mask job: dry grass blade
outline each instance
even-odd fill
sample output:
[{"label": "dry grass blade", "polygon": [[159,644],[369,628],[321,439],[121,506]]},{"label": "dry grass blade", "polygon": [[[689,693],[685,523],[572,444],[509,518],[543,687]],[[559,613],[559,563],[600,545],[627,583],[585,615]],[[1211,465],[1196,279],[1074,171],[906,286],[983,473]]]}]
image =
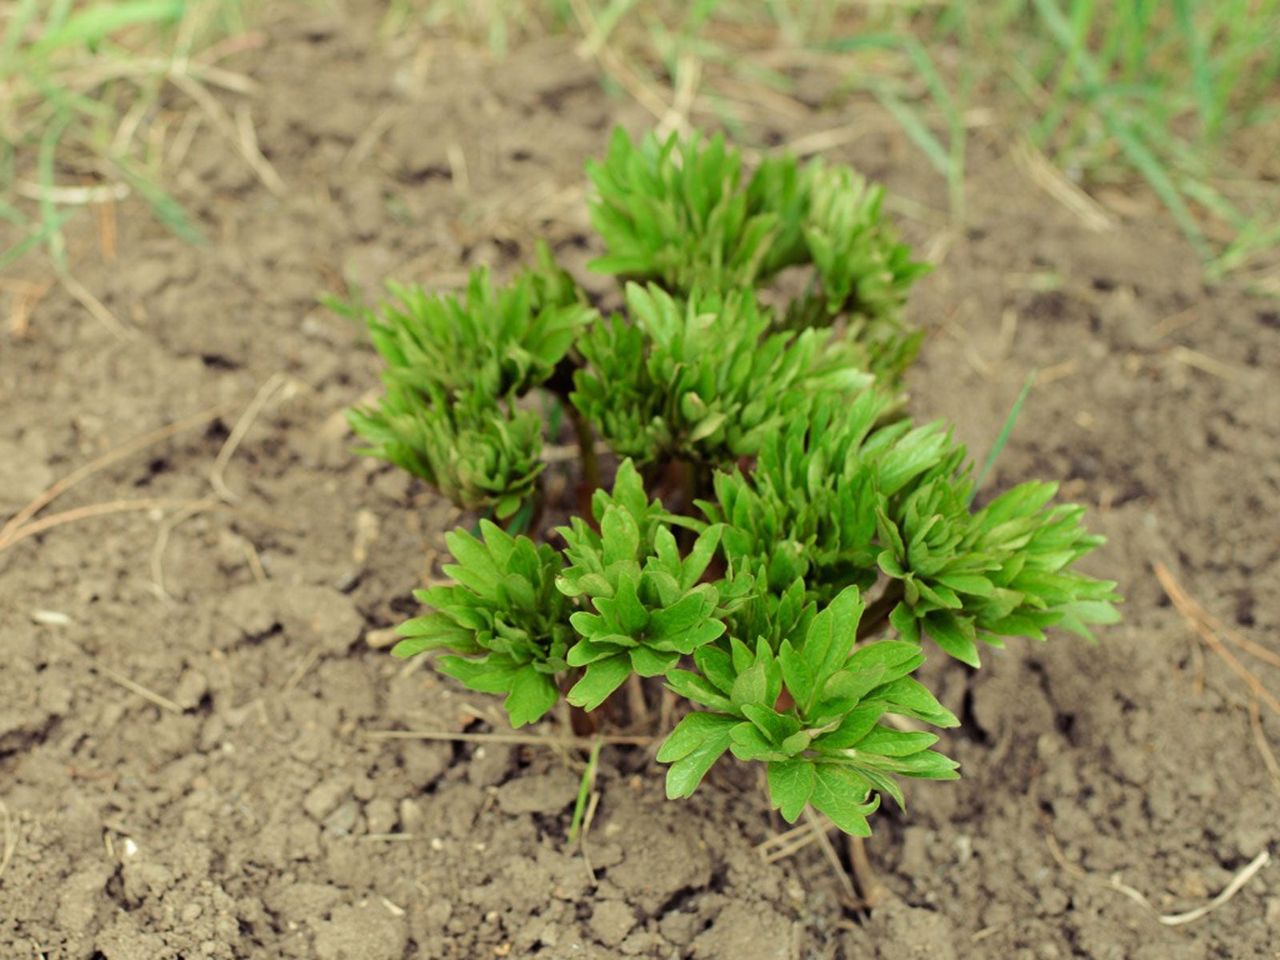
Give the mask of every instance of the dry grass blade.
[{"label": "dry grass blade", "polygon": [[817,837],[822,831],[830,829],[831,823],[821,816],[818,823],[808,821],[783,833],[769,839],[755,847],[766,863],[775,863],[790,856],[816,841]]},{"label": "dry grass blade", "polygon": [[131,192],[129,185],[121,183],[74,187],[68,186],[44,186],[19,180],[14,183],[13,190],[18,195],[37,200],[46,200],[53,203],[69,205],[99,205],[127,199]]},{"label": "dry grass blade", "polygon": [[184,712],[177,703],[137,683],[126,676],[108,667],[99,664],[90,668],[128,690],[166,711],[176,715],[180,715]]},{"label": "dry grass blade", "polygon": [[63,511],[28,523],[0,542],[0,552],[23,540],[61,525],[100,516],[131,512],[170,509],[188,509],[203,505],[206,501],[159,498],[143,498],[131,500],[116,500]]},{"label": "dry grass blade", "polygon": [[236,146],[242,157],[262,183],[276,195],[283,195],[288,189],[275,169],[257,147],[256,136],[250,138],[236,123],[221,104],[198,82],[191,76],[179,73],[172,73],[167,76],[171,82],[195,101],[229,141]]},{"label": "dry grass blade", "polygon": [[170,536],[176,527],[187,520],[201,513],[219,506],[219,501],[207,499],[195,503],[191,506],[179,511],[167,518],[161,525],[153,548],[150,567],[153,582],[160,596],[165,599],[171,599],[164,582],[164,556]]},{"label": "dry grass blade", "polygon": [[[608,43],[601,41],[593,47],[581,49],[580,55],[593,57],[607,74],[634,98],[639,104],[659,121],[663,120],[670,108],[662,96],[633,71]],[[595,37],[601,33],[588,4],[583,0],[570,0],[570,6],[581,29],[586,37]]]},{"label": "dry grass blade", "polygon": [[825,857],[832,869],[843,891],[851,903],[857,901],[858,896],[853,883],[843,866],[835,849],[827,835],[826,830],[822,828],[815,812],[810,807],[806,807],[805,812],[806,819],[813,825],[815,837]]},{"label": "dry grass blade", "polygon": [[2,878],[15,853],[19,840],[19,835],[8,808],[4,801],[0,799],[0,822],[3,828],[3,846],[0,850],[0,878]]},{"label": "dry grass blade", "polygon": [[26,338],[30,329],[30,320],[34,309],[52,287],[52,282],[36,284],[13,281],[7,286],[14,291],[13,303],[10,313],[8,325],[10,335],[15,339]]},{"label": "dry grass blade", "polygon": [[1154,913],[1156,921],[1165,926],[1180,926],[1200,919],[1222,906],[1235,896],[1270,860],[1269,851],[1263,850],[1252,861],[1239,871],[1221,892],[1205,904],[1185,912],[1174,914],[1160,914],[1147,898],[1138,890],[1124,883],[1117,872],[1105,880],[1099,875],[1085,870],[1067,859],[1051,833],[1046,833],[1045,840],[1054,859],[1067,872],[1081,879],[1102,884],[1120,893]]},{"label": "dry grass blade", "polygon": [[1094,232],[1104,232],[1115,228],[1115,220],[1095,200],[1070,181],[1037,149],[1025,138],[1021,138],[1016,145],[1013,154],[1015,160],[1032,182],[1078,218],[1087,229]]},{"label": "dry grass blade", "polygon": [[250,428],[274,393],[285,383],[286,378],[281,372],[271,376],[259,389],[250,403],[240,417],[219,452],[210,470],[209,480],[218,496],[227,503],[235,503],[239,498],[227,486],[223,475],[228,464]]},{"label": "dry grass blade", "polygon": [[47,505],[63,493],[83,480],[112,464],[161,441],[184,431],[207,423],[219,415],[226,409],[226,405],[221,405],[181,419],[131,440],[74,471],[55,483],[17,512],[0,531],[0,550],[8,545],[9,539],[15,532]]},{"label": "dry grass blade", "polygon": [[589,750],[597,740],[609,745],[649,746],[656,738],[648,736],[610,735],[587,737],[565,737],[533,734],[475,733],[440,731],[416,731],[376,730],[363,732],[367,738],[378,740],[413,739],[440,741],[448,741],[555,747],[577,747]]},{"label": "dry grass blade", "polygon": [[305,676],[320,658],[322,652],[318,649],[313,649],[305,659],[301,661],[291,674],[282,691],[282,696],[287,696],[295,690]]},{"label": "dry grass blade", "polygon": [[686,53],[680,57],[677,72],[678,81],[672,103],[655,128],[658,138],[664,139],[675,131],[685,136],[689,130],[689,117],[702,76],[702,62],[692,54]]},{"label": "dry grass blade", "polygon": [[1204,641],[1248,687],[1253,696],[1268,706],[1276,715],[1280,717],[1280,701],[1265,686],[1260,679],[1229,650],[1215,632],[1214,625],[1218,622],[1207,611],[1184,590],[1164,564],[1158,561],[1152,565],[1157,578],[1177,610]]},{"label": "dry grass blade", "polygon": [[1175,347],[1170,351],[1170,355],[1175,361],[1228,381],[1234,381],[1239,377],[1240,371],[1232,365],[1198,351],[1180,345]]},{"label": "dry grass blade", "polygon": [[[1264,849],[1252,861],[1239,871],[1228,885],[1215,897],[1207,903],[1197,908],[1178,914],[1156,914],[1156,920],[1164,926],[1178,926],[1196,921],[1222,906],[1235,896],[1270,860],[1270,854]],[[1111,877],[1110,886],[1114,889],[1150,910],[1154,912],[1155,908],[1140,891],[1123,883],[1118,874]]]},{"label": "dry grass blade", "polygon": [[1270,776],[1274,787],[1280,793],[1280,764],[1270,746],[1263,728],[1259,704],[1256,698],[1250,700],[1248,711],[1251,728],[1257,747]]},{"label": "dry grass blade", "polygon": [[115,336],[121,339],[128,339],[137,336],[137,332],[124,324],[93,294],[77,279],[65,271],[59,271],[59,279],[65,290]]}]

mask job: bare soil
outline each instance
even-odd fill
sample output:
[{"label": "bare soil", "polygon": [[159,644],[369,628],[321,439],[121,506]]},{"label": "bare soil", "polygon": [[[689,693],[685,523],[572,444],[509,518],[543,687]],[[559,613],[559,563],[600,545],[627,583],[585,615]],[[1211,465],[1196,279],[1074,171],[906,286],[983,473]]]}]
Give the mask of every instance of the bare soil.
[{"label": "bare soil", "polygon": [[[260,145],[286,187],[269,191],[226,139],[206,125],[196,137],[175,191],[210,239],[199,248],[170,237],[134,203],[120,210],[119,258],[105,261],[89,216],[69,235],[76,276],[135,334],[121,339],[58,287],[38,305],[25,335],[0,331],[0,517],[17,509],[62,475],[150,430],[216,408],[199,422],[95,473],[45,511],[153,497],[158,509],[81,518],[0,550],[0,956],[114,960],[269,957],[369,960],[494,957],[785,960],[792,958],[1278,958],[1280,866],[1266,866],[1216,912],[1179,927],[1156,918],[1203,905],[1280,835],[1280,797],[1249,721],[1247,689],[1193,635],[1151,573],[1158,560],[1230,628],[1275,650],[1280,611],[1280,322],[1274,304],[1202,285],[1196,261],[1158,211],[1128,205],[1119,227],[1095,234],[1040,190],[994,134],[974,136],[968,225],[921,287],[912,312],[930,334],[911,384],[918,417],[949,416],[979,455],[988,450],[1029,370],[1042,374],[992,480],[996,489],[1031,477],[1060,478],[1110,541],[1089,567],[1122,583],[1126,619],[1092,646],[1064,636],[987,655],[981,674],[934,656],[925,669],[966,725],[943,743],[964,765],[960,783],[912,785],[907,809],[882,812],[868,850],[891,894],[871,915],[849,911],[817,845],[770,865],[754,849],[777,830],[752,772],[723,763],[691,802],[665,802],[660,769],[642,747],[604,749],[598,808],[583,850],[565,841],[583,758],[522,746],[376,738],[373,730],[497,730],[495,705],[369,643],[415,608],[409,592],[436,569],[455,511],[389,467],[355,457],[340,412],[376,387],[377,364],[358,327],[316,306],[315,294],[396,279],[453,285],[474,263],[511,270],[543,234],[589,284],[582,161],[600,152],[615,121],[639,130],[652,118],[604,89],[567,39],[532,42],[501,61],[447,39],[410,47],[376,38],[372,16],[338,20],[307,13],[268,24],[266,45],[240,62],[263,86],[252,107]],[[873,131],[834,152],[904,197],[905,231],[926,246],[944,236],[944,186],[897,132]],[[858,104],[783,115],[762,104],[757,133],[774,143],[849,121]],[[248,427],[221,470],[214,463],[238,423]],[[1275,741],[1280,720],[1262,708],[1261,727]],[[235,502],[219,499],[209,474],[221,477]]]}]

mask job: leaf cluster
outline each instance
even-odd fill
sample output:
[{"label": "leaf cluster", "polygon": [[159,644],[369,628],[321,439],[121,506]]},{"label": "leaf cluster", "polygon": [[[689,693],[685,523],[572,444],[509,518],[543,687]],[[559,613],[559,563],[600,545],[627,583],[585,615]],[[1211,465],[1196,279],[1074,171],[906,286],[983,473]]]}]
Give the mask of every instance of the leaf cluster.
[{"label": "leaf cluster", "polygon": [[752,644],[734,636],[728,646],[707,646],[694,653],[695,671],[675,670],[667,674],[671,689],[705,709],[686,714],[661,747],[657,759],[670,764],[666,788],[670,797],[690,796],[712,764],[727,750],[740,760],[766,762],[771,801],[789,823],[810,803],[850,835],[869,835],[867,816],[877,808],[881,793],[903,802],[896,776],[953,780],[957,764],[930,749],[937,739],[933,733],[904,731],[881,722],[890,713],[946,728],[959,722],[911,675],[925,661],[916,643],[886,640],[854,647],[863,605],[857,587],[848,587],[816,614],[811,603],[775,646],[762,635]]},{"label": "leaf cluster", "polygon": [[[951,779],[957,765],[933,749],[938,736],[903,722],[950,728],[958,722],[915,677],[927,641],[976,668],[981,644],[999,646],[1007,636],[1042,637],[1056,625],[1088,636],[1089,625],[1114,621],[1115,585],[1077,572],[1076,563],[1102,542],[1084,530],[1082,507],[1054,503],[1055,484],[1024,483],[976,507],[966,452],[944,423],[917,424],[903,412],[898,384],[920,341],[901,321],[909,285],[924,272],[883,215],[884,193],[844,167],[770,156],[746,174],[741,156],[720,137],[633,141],[619,131],[603,161],[588,168],[596,189],[591,215],[606,249],[593,268],[626,278],[617,314],[601,316],[543,246],[537,264],[500,288],[478,269],[461,297],[392,286],[393,302],[363,314],[385,366],[383,399],[349,416],[372,452],[408,469],[463,506],[509,519],[507,530],[488,520],[448,535],[453,583],[416,592],[428,611],[402,625],[398,657],[435,652],[440,669],[473,690],[500,695],[514,727],[538,721],[563,697],[573,711],[600,711],[621,687],[658,677],[690,707],[659,750],[670,797],[688,797],[722,755],[765,764],[771,802],[789,822],[811,805],[849,833],[862,836],[883,795],[902,803],[901,778]],[[594,489],[587,516],[571,516],[545,544],[521,534],[541,491],[543,424],[541,407],[569,412],[579,433],[584,484],[595,488],[597,434],[620,460],[611,490]],[[649,487],[681,465],[689,485],[668,510]],[[794,266],[810,272],[802,293],[783,305],[780,289],[760,289]]]},{"label": "leaf cluster", "polygon": [[481,520],[480,539],[461,529],[448,534],[445,540],[456,562],[443,568],[456,583],[415,591],[415,597],[432,611],[399,625],[401,639],[392,652],[403,659],[429,650],[449,650],[450,654],[436,659],[437,668],[476,691],[506,694],[504,706],[514,727],[542,718],[558,699],[557,679],[565,670],[573,633],[568,623],[569,603],[555,586],[564,564],[561,555],[547,544],[537,545],[527,537],[510,535],[488,520]]},{"label": "leaf cluster", "polygon": [[432,294],[417,286],[387,284],[393,298],[378,310],[364,311],[373,343],[386,364],[383,375],[385,393],[375,407],[351,409],[348,416],[354,430],[371,444],[363,452],[382,457],[418,476],[467,509],[487,509],[508,517],[531,495],[541,470],[542,422],[537,413],[517,405],[520,398],[552,377],[580,332],[596,314],[582,299],[572,279],[555,264],[547,247],[541,245],[538,266],[519,275],[510,285],[496,288],[484,266],[473,270],[464,296]]},{"label": "leaf cluster", "polygon": [[887,577],[884,598],[894,600],[888,618],[902,637],[915,641],[928,637],[954,658],[979,666],[978,641],[999,647],[1003,636],[1043,637],[1044,628],[1059,625],[1088,635],[1087,624],[1113,621],[1114,584],[1077,573],[1069,567],[1103,541],[1082,529],[1083,508],[1071,505],[1049,506],[1057,487],[1035,482],[1015,487],[976,512],[970,506],[972,491],[963,448],[939,422],[916,427],[906,418],[883,423],[888,402],[870,390],[849,404],[830,397],[811,405],[808,418],[796,418],[765,444],[752,471],[720,471],[715,478],[715,500],[699,503],[708,520],[726,526],[725,549],[730,563],[761,570],[772,595],[802,579],[809,596],[826,600],[850,584],[866,589]]},{"label": "leaf cluster", "polygon": [[575,375],[574,405],[599,431],[616,453],[644,464],[673,459],[711,467],[756,454],[763,442],[818,391],[850,392],[869,387],[873,382],[854,346],[825,330],[773,331],[771,312],[760,305],[751,287],[723,293],[695,293],[680,301],[656,285],[629,284],[626,288],[627,319],[617,315],[588,329],[578,345],[585,364]]},{"label": "leaf cluster", "polygon": [[592,221],[607,250],[591,266],[598,271],[658,284],[685,297],[697,291],[734,291],[765,285],[787,266],[811,267],[809,288],[785,310],[783,322],[793,330],[842,322],[848,339],[864,344],[871,366],[889,379],[897,379],[914,356],[920,340],[905,329],[901,316],[911,284],[929,268],[911,259],[911,251],[882,212],[884,192],[848,167],[815,160],[804,163],[787,154],[765,158],[747,178],[740,152],[727,147],[722,137],[659,140],[651,134],[636,144],[620,129],[613,135],[605,161],[587,166],[597,192],[591,208]]}]

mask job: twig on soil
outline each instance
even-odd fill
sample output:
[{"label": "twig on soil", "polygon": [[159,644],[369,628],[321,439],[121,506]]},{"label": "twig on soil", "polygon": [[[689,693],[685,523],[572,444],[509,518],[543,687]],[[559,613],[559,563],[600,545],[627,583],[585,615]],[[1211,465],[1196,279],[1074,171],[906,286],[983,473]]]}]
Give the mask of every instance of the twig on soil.
[{"label": "twig on soil", "polygon": [[137,331],[123,324],[103,303],[72,275],[64,270],[60,270],[58,274],[59,280],[66,291],[113,334],[120,339],[127,339],[138,336]]},{"label": "twig on soil", "polygon": [[46,186],[17,179],[12,186],[15,194],[31,199],[67,205],[100,205],[127,198],[131,191],[127,184],[119,183],[88,186],[68,186],[62,185]]},{"label": "twig on soil", "polygon": [[1105,882],[1100,875],[1087,871],[1066,858],[1052,833],[1046,832],[1045,841],[1053,858],[1064,870],[1079,879],[1102,883],[1131,899],[1155,913],[1158,922],[1166,926],[1177,926],[1193,922],[1200,919],[1227,902],[1239,892],[1249,880],[1269,862],[1270,856],[1267,850],[1260,852],[1251,862],[1241,869],[1226,887],[1206,904],[1186,912],[1175,914],[1160,914],[1153,905],[1140,891],[1123,883],[1119,873],[1114,873]]},{"label": "twig on soil", "polygon": [[1088,878],[1089,874],[1081,867],[1067,859],[1055,837],[1051,832],[1045,832],[1045,839],[1046,844],[1052,857],[1064,871],[1080,879]]},{"label": "twig on soil", "polygon": [[152,551],[151,562],[152,581],[162,599],[172,599],[165,586],[164,571],[164,556],[170,536],[175,528],[184,521],[201,513],[220,507],[219,500],[207,499],[194,503],[190,506],[174,513],[162,522]]},{"label": "twig on soil", "polygon": [[119,220],[118,215],[118,204],[114,199],[94,207],[95,218],[98,234],[99,250],[105,262],[110,263],[116,260],[118,253]]},{"label": "twig on soil", "polygon": [[282,696],[287,696],[297,687],[306,674],[318,660],[321,654],[320,649],[313,649],[308,655],[295,669],[286,682],[282,690]]},{"label": "twig on soil", "polygon": [[109,667],[101,664],[92,664],[89,669],[99,673],[133,693],[161,708],[176,715],[180,715],[184,712],[177,703],[139,684]]},{"label": "twig on soil", "polygon": [[0,850],[0,878],[2,878],[16,850],[19,839],[18,831],[14,826],[12,818],[7,806],[4,801],[0,799],[0,822],[3,826],[3,846]]},{"label": "twig on soil", "polygon": [[29,333],[31,316],[35,307],[52,287],[52,281],[40,284],[12,281],[5,285],[14,291],[14,297],[9,319],[9,329],[11,336],[17,339],[23,338]]},{"label": "twig on soil", "polygon": [[256,582],[265,583],[269,578],[256,546],[246,538],[242,538],[242,546],[246,561]]},{"label": "twig on soil", "polygon": [[1094,232],[1104,232],[1115,228],[1115,219],[1096,201],[1064,176],[1026,137],[1019,139],[1013,153],[1014,159],[1033,183],[1077,217],[1086,228]]},{"label": "twig on soil", "polygon": [[809,820],[784,832],[771,837],[757,845],[755,849],[759,852],[766,863],[773,863],[785,858],[814,842],[817,833],[821,830],[830,829],[831,825],[826,818],[820,816],[816,822]]},{"label": "twig on soil", "polygon": [[1238,369],[1230,364],[1195,350],[1180,345],[1173,348],[1170,352],[1170,357],[1176,361],[1222,379],[1230,381],[1236,380],[1239,375]]},{"label": "twig on soil", "polygon": [[394,126],[399,117],[400,111],[395,107],[388,107],[375,116],[372,122],[360,133],[343,159],[343,167],[349,171],[354,170],[366,159],[383,135]]},{"label": "twig on soil", "polygon": [[[183,509],[204,504],[205,500],[188,500],[164,498],[143,498],[139,499],[110,501],[63,511],[26,524],[7,537],[0,541],[0,551],[28,538],[60,525],[94,517],[129,512],[146,511],[173,508]],[[217,509],[229,509],[219,503]]]},{"label": "twig on soil", "polygon": [[190,112],[184,116],[176,134],[171,140],[166,157],[166,165],[173,169],[180,169],[193,144],[197,133],[203,121],[203,114],[196,112]]},{"label": "twig on soil", "polygon": [[209,480],[215,491],[222,500],[228,503],[234,503],[240,498],[227,486],[223,475],[230,460],[254,422],[272,396],[286,381],[285,375],[277,371],[259,389],[236,423],[216,458],[209,474]]},{"label": "twig on soil", "polygon": [[577,747],[590,750],[598,740],[607,745],[624,745],[649,746],[656,738],[650,736],[608,735],[588,737],[563,737],[559,736],[509,733],[474,733],[439,731],[366,730],[363,735],[374,740],[415,739],[438,741],[450,741],[555,747]]},{"label": "twig on soil", "polygon": [[1258,699],[1254,698],[1249,701],[1248,711],[1251,728],[1259,751],[1276,789],[1280,793],[1280,766],[1268,742],[1262,724]]},{"label": "twig on soil", "polygon": [[677,83],[672,103],[655,128],[658,137],[663,140],[673,132],[687,133],[689,128],[688,119],[702,75],[702,62],[696,57],[686,51],[680,58],[676,69]]},{"label": "twig on soil", "polygon": [[[1163,563],[1157,561],[1152,565],[1157,578],[1177,610],[1211,650],[1218,654],[1232,671],[1237,674],[1256,698],[1264,703],[1276,714],[1280,716],[1280,701],[1268,691],[1262,681],[1237,658],[1224,644],[1214,629],[1223,626],[1183,589]],[[1235,635],[1231,640],[1255,655],[1272,662],[1273,653],[1241,637]]]},{"label": "twig on soil", "polygon": [[221,414],[228,406],[223,404],[179,420],[129,441],[74,471],[52,485],[12,516],[0,531],[0,550],[8,545],[15,532],[47,505],[71,487],[104,468],[130,455],[186,430],[203,425]]},{"label": "twig on soil", "polygon": [[286,191],[286,186],[275,169],[257,147],[256,136],[246,137],[244,129],[238,129],[236,123],[221,104],[193,76],[182,73],[169,73],[167,78],[199,105],[221,131],[238,149],[242,157],[258,178],[269,190],[277,195],[283,195]]},{"label": "twig on soil", "polygon": [[840,861],[839,857],[826,832],[819,824],[815,813],[810,807],[806,806],[805,813],[806,819],[814,826],[814,836],[833,871],[841,887],[851,903],[857,902],[858,896],[853,883]]},{"label": "twig on soil", "polygon": [[611,47],[604,38],[588,5],[584,0],[570,0],[570,7],[583,32],[589,39],[578,48],[579,56],[594,58],[605,72],[626,91],[646,110],[661,122],[670,108],[660,95],[638,75],[631,68]]},{"label": "twig on soil", "polygon": [[470,195],[470,182],[469,169],[465,153],[460,145],[455,141],[450,141],[446,147],[446,155],[449,165],[452,185],[457,193],[463,196]]},{"label": "twig on soil", "polygon": [[[1270,861],[1269,851],[1263,850],[1252,861],[1239,871],[1229,884],[1215,897],[1206,904],[1186,912],[1177,914],[1157,914],[1156,918],[1159,923],[1168,926],[1177,926],[1193,922],[1200,919],[1227,902],[1257,873]],[[1141,892],[1123,883],[1117,873],[1110,878],[1110,886],[1127,897],[1154,912],[1155,908]]]}]

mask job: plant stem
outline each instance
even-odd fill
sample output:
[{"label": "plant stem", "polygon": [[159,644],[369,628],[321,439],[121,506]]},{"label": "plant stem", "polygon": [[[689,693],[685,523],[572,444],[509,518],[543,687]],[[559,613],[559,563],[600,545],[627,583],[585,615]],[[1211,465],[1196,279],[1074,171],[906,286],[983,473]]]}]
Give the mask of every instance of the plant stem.
[{"label": "plant stem", "polygon": [[[569,405],[568,408],[575,431],[579,448],[580,460],[582,471],[582,487],[584,499],[589,503],[590,496],[600,485],[599,463],[596,454],[594,436],[590,426],[583,414],[575,406]],[[590,514],[589,508],[583,513]]]},{"label": "plant stem", "polygon": [[888,622],[889,616],[903,597],[904,590],[902,581],[894,579],[890,582],[879,597],[866,608],[857,631],[857,640],[861,641],[880,632]]},{"label": "plant stem", "polygon": [[627,694],[629,719],[632,726],[648,727],[649,713],[644,692],[643,681],[639,674],[633,673],[627,678]]},{"label": "plant stem", "polygon": [[855,883],[863,902],[868,909],[875,907],[884,896],[885,889],[880,882],[867,854],[864,839],[860,837],[847,836],[847,850]]}]

